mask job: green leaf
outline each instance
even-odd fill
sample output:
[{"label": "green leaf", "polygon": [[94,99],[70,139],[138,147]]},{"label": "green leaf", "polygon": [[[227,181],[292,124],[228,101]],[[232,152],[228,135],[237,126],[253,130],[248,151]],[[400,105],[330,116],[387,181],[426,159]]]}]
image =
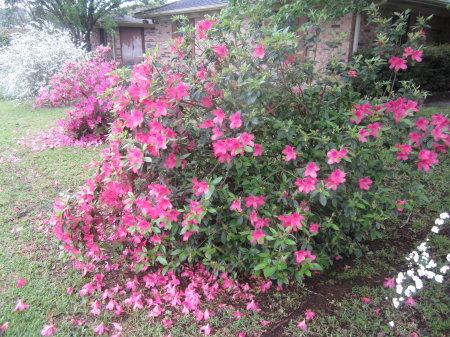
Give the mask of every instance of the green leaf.
[{"label": "green leaf", "polygon": [[157,257],[156,260],[157,261],[161,264],[165,266],[169,265],[168,264],[168,263],[165,257],[161,255]]},{"label": "green leaf", "polygon": [[257,265],[254,269],[255,271],[260,270],[266,267],[268,265],[265,263],[261,263]]},{"label": "green leaf", "polygon": [[267,278],[268,278],[274,274],[276,270],[276,267],[274,266],[270,266],[272,267],[266,268],[264,270],[264,277]]},{"label": "green leaf", "polygon": [[322,206],[326,206],[327,202],[327,199],[325,195],[324,194],[320,194],[319,199],[320,203]]},{"label": "green leaf", "polygon": [[212,183],[214,185],[218,184],[223,178],[222,176],[220,177],[218,177],[213,180]]}]

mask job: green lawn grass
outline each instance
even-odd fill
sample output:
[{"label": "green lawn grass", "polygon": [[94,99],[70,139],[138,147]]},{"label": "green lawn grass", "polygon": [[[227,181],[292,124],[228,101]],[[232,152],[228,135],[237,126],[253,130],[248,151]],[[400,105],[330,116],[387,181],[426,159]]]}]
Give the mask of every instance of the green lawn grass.
[{"label": "green lawn grass", "polygon": [[[147,318],[145,310],[117,318],[108,313],[95,317],[88,315],[90,298],[65,294],[68,286],[79,286],[87,282],[71,268],[70,262],[59,259],[60,248],[45,220],[51,209],[54,198],[64,191],[75,190],[92,175],[94,171],[84,169],[91,159],[98,160],[103,147],[95,148],[66,147],[37,153],[17,144],[18,140],[46,129],[64,116],[64,109],[30,109],[28,105],[0,101],[0,157],[6,160],[0,167],[0,325],[8,321],[10,327],[3,336],[38,336],[44,324],[55,324],[59,331],[53,336],[95,336],[91,329],[101,322],[120,322],[124,328],[123,336],[165,336],[170,332],[157,321]],[[316,284],[310,281],[306,287],[293,287],[279,293],[261,294],[259,298],[264,298],[264,309],[259,313],[247,313],[244,319],[237,320],[232,317],[233,309],[218,307],[223,299],[206,304],[217,315],[208,322],[215,328],[215,336],[235,336],[240,332],[246,332],[248,336],[262,336],[271,331],[271,336],[405,336],[414,331],[422,335],[444,336],[449,328],[446,318],[449,311],[448,282],[427,288],[418,298],[418,307],[395,310],[385,298],[392,292],[381,287],[383,277],[395,276],[404,254],[391,244],[407,236],[409,241],[418,243],[432,226],[434,219],[441,212],[450,210],[447,187],[450,175],[448,158],[429,174],[417,173],[407,179],[421,180],[428,186],[428,199],[420,208],[389,223],[387,236],[374,250],[359,259],[346,261],[341,268],[335,268]],[[178,317],[170,331],[172,336],[203,336],[198,328],[206,322],[197,323],[192,315]],[[315,309],[317,316],[309,325],[307,333],[299,330],[294,323],[302,319],[303,312],[295,310],[304,307]],[[433,240],[440,255],[450,251],[450,241],[444,236]],[[13,308],[19,299],[30,305],[24,312],[14,312]],[[422,114],[449,113],[450,109],[423,109]],[[16,278],[28,279],[24,288],[16,289]],[[360,297],[371,297],[374,301],[368,305],[361,304]],[[82,326],[75,326],[71,319],[88,320]],[[10,154],[20,159],[16,164],[7,161]],[[380,316],[373,315],[374,308],[382,308]],[[394,329],[387,324],[391,319],[397,323]],[[270,325],[262,326],[261,320],[271,321]]]}]

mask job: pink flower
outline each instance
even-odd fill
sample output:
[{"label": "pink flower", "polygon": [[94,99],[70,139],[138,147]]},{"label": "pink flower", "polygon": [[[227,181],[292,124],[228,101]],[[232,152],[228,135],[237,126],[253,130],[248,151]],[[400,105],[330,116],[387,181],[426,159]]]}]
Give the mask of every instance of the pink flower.
[{"label": "pink flower", "polygon": [[308,309],[309,310],[306,310],[305,314],[306,318],[305,316],[306,320],[314,319],[313,318],[315,317],[315,313],[312,311]]},{"label": "pink flower", "polygon": [[302,250],[300,251],[293,252],[297,263],[301,263],[307,259],[310,259],[310,261],[314,261],[316,258],[316,256],[311,253],[311,251]]},{"label": "pink flower", "polygon": [[207,194],[209,190],[209,186],[207,182],[203,181],[199,182],[195,177],[192,179],[192,183],[194,184],[193,188],[194,192],[194,195],[199,196],[203,193],[204,194],[206,195]]},{"label": "pink flower", "polygon": [[362,190],[370,190],[370,186],[373,182],[369,177],[366,177],[359,179],[359,188]]},{"label": "pink flower", "polygon": [[261,144],[255,144],[254,149],[253,155],[254,157],[261,156],[262,154],[263,149]]},{"label": "pink flower", "polygon": [[248,146],[253,147],[254,145],[253,138],[254,140],[254,135],[250,134],[244,132],[238,139],[239,139],[240,143],[244,146]]},{"label": "pink flower", "polygon": [[242,332],[238,333],[237,337],[247,337],[246,333],[245,332]]},{"label": "pink flower", "polygon": [[397,208],[396,206],[397,211],[401,212],[405,209],[400,207],[398,207],[406,204],[406,202],[401,200],[397,200],[396,202]]},{"label": "pink flower", "polygon": [[17,281],[17,288],[22,288],[27,282],[27,280],[25,279],[18,278]]},{"label": "pink flower", "polygon": [[230,208],[230,210],[238,210],[236,211],[242,212],[241,204],[241,200],[234,200],[231,205]]},{"label": "pink flower", "polygon": [[379,124],[377,121],[376,123],[370,124],[366,127],[369,129],[370,129],[370,135],[374,137],[375,138],[379,138],[378,131],[383,128],[379,125]]},{"label": "pink flower", "polygon": [[55,325],[44,325],[42,330],[41,333],[42,336],[52,336],[53,334],[54,333],[58,331],[54,326]]},{"label": "pink flower", "polygon": [[416,50],[412,53],[411,58],[411,59],[418,62],[422,62],[422,58],[423,52],[419,50]]},{"label": "pink flower", "polygon": [[261,325],[264,326],[265,326],[271,323],[270,321],[263,320],[262,322],[261,320]]},{"label": "pink flower", "polygon": [[403,57],[409,57],[414,51],[415,50],[411,47],[408,47],[404,49]]},{"label": "pink flower", "polygon": [[204,39],[206,36],[205,32],[211,29],[214,22],[215,21],[213,21],[206,19],[204,20],[199,22],[197,26],[197,38],[200,39]]},{"label": "pink flower", "polygon": [[304,216],[301,215],[297,213],[295,213],[285,216],[279,216],[278,219],[282,222],[282,226],[286,228],[291,228],[291,230],[297,231],[297,229],[302,227],[302,220],[304,220]]},{"label": "pink flower", "polygon": [[[250,241],[252,243],[257,242],[263,244],[264,242],[263,238],[266,236],[262,231],[262,230],[259,229],[251,233],[251,237],[252,237]],[[261,238],[262,240],[263,241],[259,242]]]},{"label": "pink flower", "polygon": [[358,75],[356,71],[352,70],[348,71],[349,78],[350,77],[357,77],[357,75]]},{"label": "pink flower", "polygon": [[306,331],[307,329],[306,321],[305,320],[297,322],[297,327],[299,327],[302,331]]},{"label": "pink flower", "polygon": [[99,315],[101,312],[101,305],[99,301],[97,300],[91,304],[91,309],[90,314],[92,314],[94,316]]},{"label": "pink flower", "polygon": [[3,331],[5,331],[9,329],[9,322],[6,322],[0,326],[0,332]]},{"label": "pink flower", "polygon": [[319,230],[319,224],[313,223],[311,223],[310,226],[309,230],[311,234],[312,233],[317,233]]},{"label": "pink flower", "polygon": [[317,178],[317,172],[320,171],[320,167],[314,162],[310,162],[306,167],[305,169],[304,176],[309,176],[313,178]]},{"label": "pink flower", "polygon": [[219,108],[219,109],[212,111],[212,114],[216,117],[213,120],[214,123],[217,124],[222,125],[225,118],[225,115],[222,109]]},{"label": "pink flower", "polygon": [[364,303],[369,303],[373,301],[371,300],[373,299],[364,297],[360,299],[362,300],[361,301]]},{"label": "pink flower", "polygon": [[374,309],[373,311],[378,317],[380,313],[380,309]]},{"label": "pink flower", "polygon": [[419,161],[418,162],[418,170],[422,170],[422,169],[427,172],[430,170],[430,166],[431,166],[438,163],[439,162],[438,158],[437,160],[438,154],[432,151],[426,150],[427,149],[422,149],[418,157]]},{"label": "pink flower", "polygon": [[282,153],[283,154],[286,156],[284,160],[285,161],[287,162],[291,160],[295,160],[296,158],[296,154],[295,150],[292,146],[286,145]]},{"label": "pink flower", "polygon": [[329,158],[327,162],[329,164],[340,163],[342,158],[348,158],[346,149],[344,148],[343,148],[338,151],[337,149],[333,149],[328,152],[327,153],[327,157]]},{"label": "pink flower", "polygon": [[407,64],[406,66],[407,61],[404,59],[393,56],[393,57],[390,58],[388,62],[389,62],[390,66],[389,67],[390,69],[394,68],[396,72],[397,71],[401,69],[407,69]]},{"label": "pink flower", "polygon": [[244,315],[238,310],[232,314],[233,317],[237,319],[242,317]]},{"label": "pink flower", "polygon": [[339,184],[346,182],[345,175],[346,177],[346,173],[345,172],[340,170],[339,168],[331,173],[329,178],[323,181],[327,183],[327,185],[325,187],[328,189],[336,190]]},{"label": "pink flower", "polygon": [[411,306],[416,306],[417,304],[417,302],[411,297],[409,298],[404,302],[407,304]]},{"label": "pink flower", "polygon": [[242,125],[241,115],[240,112],[235,112],[237,113],[233,114],[229,117],[230,121],[231,121],[230,126],[231,129],[235,129],[241,127]]},{"label": "pink flower", "polygon": [[307,177],[303,179],[298,179],[295,181],[295,185],[298,186],[298,191],[301,193],[308,194],[308,193],[313,191],[316,189],[316,185],[318,181],[316,178],[308,177]]},{"label": "pink flower", "polygon": [[371,134],[364,128],[363,128],[358,132],[359,136],[358,140],[362,142],[367,142],[369,141],[365,138]]},{"label": "pink flower", "polygon": [[258,311],[260,310],[259,306],[257,302],[254,302],[253,298],[251,301],[252,302],[247,303],[246,308],[248,310]]},{"label": "pink flower", "polygon": [[262,43],[259,43],[257,47],[254,50],[252,54],[253,57],[257,57],[258,58],[263,59],[265,55],[265,51],[263,46]]},{"label": "pink flower", "polygon": [[15,307],[13,311],[22,311],[30,307],[29,306],[29,305],[25,303],[20,300],[19,300]]},{"label": "pink flower", "polygon": [[351,122],[356,124],[360,124],[360,122],[364,119],[366,115],[370,115],[372,114],[370,110],[373,109],[367,101],[365,104],[361,105],[354,105],[355,110],[352,111],[353,116],[350,119]]},{"label": "pink flower", "polygon": [[128,149],[128,155],[127,157],[128,159],[133,172],[136,173],[137,173],[139,168],[143,163],[143,154],[140,150],[136,148],[131,148],[133,149]]},{"label": "pink flower", "polygon": [[209,324],[207,324],[205,325],[200,327],[200,330],[204,332],[205,336],[209,336],[211,334],[212,330],[212,329]]},{"label": "pink flower", "polygon": [[250,197],[245,198],[246,203],[245,206],[248,207],[252,207],[256,210],[259,206],[263,206],[265,203],[265,199],[268,199],[264,196],[262,195],[258,197],[252,196],[248,196]]},{"label": "pink flower", "polygon": [[173,321],[171,320],[162,319],[162,322],[165,328],[168,329],[172,328],[173,326]]},{"label": "pink flower", "polygon": [[225,58],[229,53],[229,52],[226,46],[220,45],[213,47],[215,54],[219,59],[224,60]]},{"label": "pink flower", "polygon": [[394,288],[395,286],[394,278],[385,278],[385,280],[383,284],[384,287],[387,288]]},{"label": "pink flower", "polygon": [[425,133],[421,134],[420,134],[416,132],[411,132],[413,133],[409,133],[408,136],[411,142],[414,146],[418,147],[422,144],[421,143],[422,138],[424,138],[426,134]]},{"label": "pink flower", "polygon": [[115,330],[118,331],[122,331],[122,327],[121,324],[113,322],[112,324],[113,324]]},{"label": "pink flower", "polygon": [[447,128],[450,122],[443,114],[439,114],[437,115],[432,115],[432,120],[431,125],[433,125],[437,127]]},{"label": "pink flower", "polygon": [[393,146],[399,150],[397,153],[397,161],[402,160],[407,160],[409,157],[409,153],[411,153],[412,149],[412,147],[408,144],[395,144],[397,145]]},{"label": "pink flower", "polygon": [[107,329],[104,323],[103,322],[98,325],[98,326],[93,329],[93,332],[99,335],[103,335],[105,332],[109,331],[108,327]]},{"label": "pink flower", "polygon": [[189,96],[188,89],[190,88],[182,82],[179,82],[176,87],[167,89],[165,92],[170,100],[176,100],[180,101],[185,97]]}]

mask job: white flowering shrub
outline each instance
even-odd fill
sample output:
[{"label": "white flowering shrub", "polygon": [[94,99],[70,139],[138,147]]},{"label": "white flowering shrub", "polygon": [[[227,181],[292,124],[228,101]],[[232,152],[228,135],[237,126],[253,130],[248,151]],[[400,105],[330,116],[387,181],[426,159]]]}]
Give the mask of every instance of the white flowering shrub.
[{"label": "white flowering shrub", "polygon": [[80,47],[75,45],[71,40],[67,32],[62,31],[50,28],[45,31],[41,31],[31,28],[25,32],[13,34],[10,45],[0,48],[0,95],[8,99],[23,99],[33,97],[37,95],[40,88],[48,84],[51,77],[63,68],[66,63],[75,61],[85,56],[85,51]]},{"label": "white flowering shrub", "polygon": [[[408,262],[408,269],[406,273],[400,272],[395,279],[395,290],[398,296],[393,298],[392,301],[395,308],[398,308],[404,300],[405,301],[414,304],[415,302],[412,298],[416,292],[422,289],[425,281],[434,281],[439,283],[443,283],[446,274],[449,269],[450,254],[448,254],[445,261],[436,261],[431,257],[429,252],[430,248],[428,237],[426,241],[417,246],[417,249],[412,251],[406,258]],[[431,231],[434,235],[439,234],[441,228],[444,224],[449,222],[450,215],[446,212],[439,215],[441,216],[435,220],[435,226],[432,227]]]}]

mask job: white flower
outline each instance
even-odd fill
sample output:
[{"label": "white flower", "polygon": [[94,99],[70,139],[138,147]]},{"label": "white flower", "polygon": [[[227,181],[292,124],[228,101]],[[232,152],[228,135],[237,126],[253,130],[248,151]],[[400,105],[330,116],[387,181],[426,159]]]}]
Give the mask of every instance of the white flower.
[{"label": "white flower", "polygon": [[440,216],[441,219],[448,219],[449,217],[449,215],[446,211],[445,213],[441,213]]},{"label": "white flower", "polygon": [[396,287],[396,291],[398,294],[402,294],[403,290],[403,288],[399,283]]},{"label": "white flower", "polygon": [[434,225],[431,229],[432,232],[438,234],[439,232],[439,227],[435,226]]},{"label": "white flower", "polygon": [[444,220],[442,219],[436,219],[435,222],[436,225],[443,225],[444,224]]},{"label": "white flower", "polygon": [[427,250],[427,246],[426,242],[421,243],[418,247],[417,247],[419,251],[421,251],[425,252]]},{"label": "white flower", "polygon": [[411,277],[414,275],[414,270],[411,269],[407,271],[407,275]]},{"label": "white flower", "polygon": [[404,293],[406,295],[404,296],[410,297],[416,292],[416,288],[412,285],[411,285],[407,287]]},{"label": "white flower", "polygon": [[450,255],[449,253],[446,257],[446,259],[449,263],[450,261]]},{"label": "white flower", "polygon": [[51,27],[45,31],[28,27],[20,32],[12,35],[12,40],[8,46],[0,49],[0,90],[3,95],[11,99],[22,99],[36,96],[40,88],[48,84],[51,76],[59,72],[67,62],[74,62],[85,57],[85,53],[82,48],[76,46],[71,40],[69,33],[66,31],[59,31]]},{"label": "white flower", "polygon": [[430,260],[428,263],[426,268],[429,269],[435,268],[437,265],[434,261],[435,260]]},{"label": "white flower", "polygon": [[444,266],[440,269],[440,271],[443,275],[444,274],[450,269],[450,267],[446,265]]},{"label": "white flower", "polygon": [[397,298],[393,298],[393,304],[395,308],[398,308],[400,303]]},{"label": "white flower", "polygon": [[433,279],[435,277],[435,273],[431,271],[427,271],[426,275],[428,279]]},{"label": "white flower", "polygon": [[442,283],[443,281],[443,276],[441,275],[436,275],[435,277],[435,281],[439,283]]},{"label": "white flower", "polygon": [[419,290],[423,288],[423,283],[421,279],[417,277],[415,280],[414,278],[415,284],[416,289],[420,289]]},{"label": "white flower", "polygon": [[396,326],[394,325],[396,324],[392,321],[391,320],[388,324],[392,327]]}]

